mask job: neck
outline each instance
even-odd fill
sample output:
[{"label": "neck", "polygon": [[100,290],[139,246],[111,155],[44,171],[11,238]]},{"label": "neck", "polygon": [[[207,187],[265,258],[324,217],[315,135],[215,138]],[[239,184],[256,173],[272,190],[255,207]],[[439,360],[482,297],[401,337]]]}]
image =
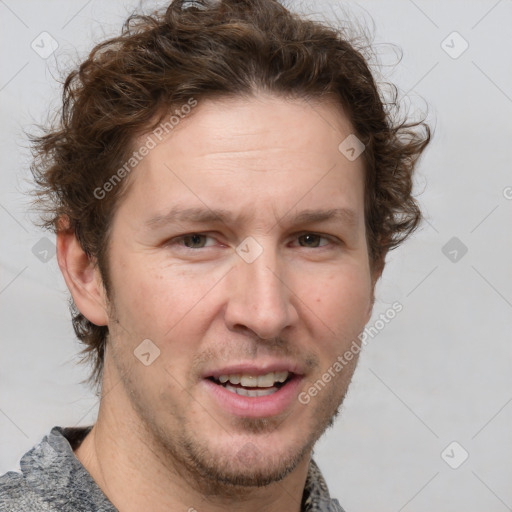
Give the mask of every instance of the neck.
[{"label": "neck", "polygon": [[233,511],[256,512],[263,510],[270,512],[282,511],[299,512],[310,459],[309,452],[292,472],[280,481],[261,487],[240,487],[220,484],[194,472],[161,446],[148,427],[144,425],[131,406],[122,385],[110,386],[108,375],[105,371],[101,404],[96,424],[76,451],[75,455],[119,512],[133,512],[143,510],[161,511],[178,510],[209,512]]}]

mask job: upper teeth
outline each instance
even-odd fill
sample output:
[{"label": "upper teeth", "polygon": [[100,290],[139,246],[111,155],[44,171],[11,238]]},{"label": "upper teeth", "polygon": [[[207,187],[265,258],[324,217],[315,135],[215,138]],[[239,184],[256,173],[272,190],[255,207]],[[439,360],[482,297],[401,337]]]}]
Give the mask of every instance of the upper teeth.
[{"label": "upper teeth", "polygon": [[289,376],[289,371],[283,371],[281,372],[270,372],[264,375],[257,376],[246,374],[220,375],[218,379],[221,383],[229,382],[233,384],[240,384],[246,387],[272,387],[275,382],[284,382]]}]

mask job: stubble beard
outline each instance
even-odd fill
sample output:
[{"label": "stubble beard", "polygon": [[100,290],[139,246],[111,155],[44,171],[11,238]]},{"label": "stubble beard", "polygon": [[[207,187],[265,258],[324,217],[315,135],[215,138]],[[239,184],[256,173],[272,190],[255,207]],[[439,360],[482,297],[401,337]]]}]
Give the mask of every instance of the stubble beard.
[{"label": "stubble beard", "polygon": [[[335,419],[339,415],[346,389],[340,397],[333,386],[332,390],[323,390],[329,393],[310,415],[304,429],[308,431],[300,444],[296,443],[288,448],[285,453],[271,454],[259,449],[264,439],[286,422],[287,418],[278,420],[241,418],[236,422],[237,429],[245,434],[254,436],[254,443],[249,440],[234,454],[220,453],[221,447],[216,447],[214,442],[197,433],[183,417],[176,422],[182,427],[176,432],[169,432],[155,422],[152,415],[137,408],[148,432],[148,436],[154,440],[154,452],[161,462],[187,482],[193,482],[193,487],[206,496],[230,497],[239,499],[250,496],[256,489],[279,482],[295,470],[305,457],[309,457],[315,444],[325,431],[332,426]],[[310,407],[311,403],[303,407]]]},{"label": "stubble beard", "polygon": [[287,422],[290,418],[239,418],[235,423],[236,429],[246,435],[255,435],[254,442],[248,441],[233,455],[219,452],[205,436],[197,435],[185,416],[178,411],[174,415],[175,423],[179,427],[171,431],[156,420],[158,412],[148,407],[146,398],[141,395],[139,386],[129,378],[130,372],[123,368],[122,358],[114,357],[114,364],[134,410],[138,417],[147,447],[159,461],[173,473],[178,475],[205,496],[242,498],[250,496],[256,489],[279,482],[295,470],[305,457],[309,457],[315,444],[325,431],[333,425],[335,419],[339,414],[358,359],[353,359],[353,364],[345,366],[343,377],[339,376],[340,382],[332,381],[330,386],[324,389],[304,407],[315,407],[307,417],[303,441],[288,448],[286,453],[266,454],[257,447],[260,439],[270,435]]}]

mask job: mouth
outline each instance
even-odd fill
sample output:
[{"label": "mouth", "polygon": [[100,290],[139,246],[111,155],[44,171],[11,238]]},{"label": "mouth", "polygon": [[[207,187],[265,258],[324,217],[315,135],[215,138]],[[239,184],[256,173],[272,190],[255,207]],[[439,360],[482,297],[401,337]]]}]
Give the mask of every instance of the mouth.
[{"label": "mouth", "polygon": [[237,395],[250,398],[268,396],[277,392],[291,380],[295,374],[287,371],[279,371],[277,372],[270,372],[263,375],[239,374],[230,374],[220,375],[218,378],[212,377],[207,378],[212,382],[223,387],[228,391]]},{"label": "mouth", "polygon": [[235,368],[220,370],[204,377],[202,381],[210,397],[217,406],[225,413],[241,417],[261,418],[274,416],[282,413],[293,406],[299,391],[300,384],[304,376],[295,369],[284,369],[282,365],[278,368],[257,369],[253,367]]}]

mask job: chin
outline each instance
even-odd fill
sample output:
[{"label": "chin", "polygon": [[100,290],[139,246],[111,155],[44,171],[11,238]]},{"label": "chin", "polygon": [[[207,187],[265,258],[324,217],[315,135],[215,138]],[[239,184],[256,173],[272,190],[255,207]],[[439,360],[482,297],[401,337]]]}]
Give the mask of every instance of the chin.
[{"label": "chin", "polygon": [[194,472],[210,482],[227,486],[248,488],[266,486],[280,481],[296,469],[304,457],[308,456],[313,446],[309,444],[299,447],[290,447],[278,450],[274,449],[274,441],[265,446],[265,434],[260,441],[256,440],[239,443],[241,447],[237,448],[232,444],[228,451],[225,447],[201,449],[195,444],[189,444],[183,447],[188,450],[189,460]]}]

